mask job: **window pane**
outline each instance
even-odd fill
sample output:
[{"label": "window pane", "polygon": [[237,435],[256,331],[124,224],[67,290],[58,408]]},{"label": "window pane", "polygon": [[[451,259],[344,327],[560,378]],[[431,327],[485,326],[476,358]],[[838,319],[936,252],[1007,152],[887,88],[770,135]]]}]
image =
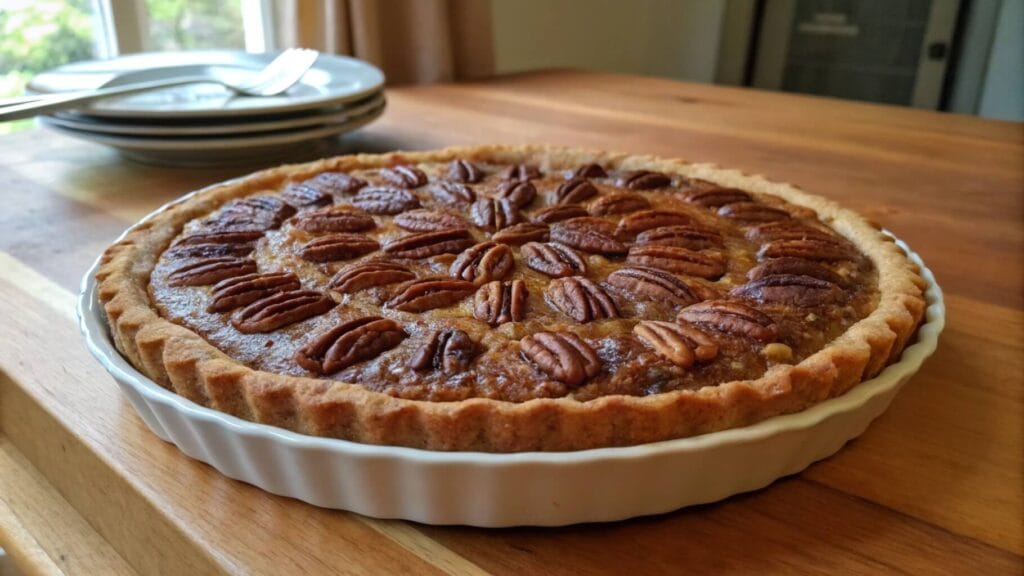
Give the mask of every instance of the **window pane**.
[{"label": "window pane", "polygon": [[[26,83],[37,73],[66,63],[93,58],[95,53],[94,39],[95,27],[91,0],[0,0],[0,97],[22,95]],[[23,120],[15,122],[0,123],[0,135],[33,126],[33,120]]]},{"label": "window pane", "polygon": [[228,48],[244,49],[244,34],[241,11],[241,0],[146,0],[145,4],[148,11],[149,37],[146,43],[147,49],[152,51]]}]

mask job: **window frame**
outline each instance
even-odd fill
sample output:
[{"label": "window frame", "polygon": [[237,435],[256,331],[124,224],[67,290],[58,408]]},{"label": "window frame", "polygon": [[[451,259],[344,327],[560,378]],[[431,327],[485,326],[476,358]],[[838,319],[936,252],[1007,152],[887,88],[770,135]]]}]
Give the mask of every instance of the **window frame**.
[{"label": "window frame", "polygon": [[[150,48],[147,43],[149,31],[148,12],[145,5],[145,0],[92,0],[97,29],[96,40],[97,56],[102,59],[112,58],[122,54],[145,51]],[[273,0],[241,0],[241,8],[245,50],[249,52],[263,52],[277,50]]]}]

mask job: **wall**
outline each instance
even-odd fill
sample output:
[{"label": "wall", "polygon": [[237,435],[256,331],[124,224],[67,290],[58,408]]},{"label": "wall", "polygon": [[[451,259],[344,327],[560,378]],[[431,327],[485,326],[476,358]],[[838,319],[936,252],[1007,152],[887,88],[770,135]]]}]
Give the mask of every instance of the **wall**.
[{"label": "wall", "polygon": [[1024,120],[1024,0],[1003,0],[999,14],[984,82],[978,113],[983,116],[995,118],[1020,121]]},{"label": "wall", "polygon": [[957,65],[957,73],[953,80],[949,109],[955,112],[1019,121],[1024,120],[1024,3],[1020,0],[971,0],[965,15],[966,20]]},{"label": "wall", "polygon": [[491,0],[494,41],[495,72],[502,73],[545,68],[567,67],[662,76],[711,83],[715,76],[725,3],[718,1],[690,0]]}]

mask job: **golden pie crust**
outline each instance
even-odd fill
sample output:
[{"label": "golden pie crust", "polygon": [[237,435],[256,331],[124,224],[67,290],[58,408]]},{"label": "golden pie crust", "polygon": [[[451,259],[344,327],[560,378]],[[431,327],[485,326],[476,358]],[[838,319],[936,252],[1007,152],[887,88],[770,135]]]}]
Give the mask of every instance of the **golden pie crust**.
[{"label": "golden pie crust", "polygon": [[[923,317],[925,283],[904,253],[888,237],[849,210],[790,185],[713,166],[659,158],[546,146],[480,146],[421,152],[344,156],[306,164],[277,167],[203,190],[170,204],[128,231],[122,239],[105,251],[97,277],[99,295],[117,348],[136,368],[164,387],[199,404],[248,420],[312,435],[345,439],[364,443],[441,450],[498,452],[561,451],[642,444],[744,426],[777,415],[799,411],[844,393],[897,359]],[[759,377],[711,383],[700,387],[640,394],[603,393],[577,398],[559,381],[555,398],[539,392],[525,398],[473,397],[445,401],[373,390],[367,383],[344,382],[298,369],[295,374],[257,370],[227,354],[180,319],[169,321],[150,284],[158,282],[161,257],[191,221],[206,217],[234,199],[277,192],[326,172],[354,173],[391,167],[446,164],[458,160],[489,166],[537,166],[543,174],[561,174],[593,163],[619,175],[648,171],[666,175],[676,182],[695,182],[748,192],[760,199],[778,200],[775,206],[814,215],[858,251],[872,271],[872,308],[819,350],[793,364],[770,361]],[[511,360],[532,366],[531,379],[552,381],[590,378],[592,371],[570,375],[529,364],[533,354]],[[539,346],[537,342],[512,342],[513,349]],[[645,343],[658,336],[649,330]],[[601,347],[590,338],[592,351]]]}]

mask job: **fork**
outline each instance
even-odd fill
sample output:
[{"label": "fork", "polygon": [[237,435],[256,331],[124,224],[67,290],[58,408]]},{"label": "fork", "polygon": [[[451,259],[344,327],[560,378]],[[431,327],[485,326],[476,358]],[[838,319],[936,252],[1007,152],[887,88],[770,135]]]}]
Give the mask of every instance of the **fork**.
[{"label": "fork", "polygon": [[218,83],[238,94],[249,96],[264,97],[281,94],[297,83],[314,64],[319,53],[315,50],[297,48],[284,51],[248,81],[239,83],[230,82],[211,73],[177,77],[154,81],[136,83],[120,86],[111,86],[94,90],[73,92],[64,94],[49,94],[16,98],[13,105],[0,101],[0,123],[70,108],[74,108],[81,104],[109,97],[138,93],[156,89],[196,83]]}]

